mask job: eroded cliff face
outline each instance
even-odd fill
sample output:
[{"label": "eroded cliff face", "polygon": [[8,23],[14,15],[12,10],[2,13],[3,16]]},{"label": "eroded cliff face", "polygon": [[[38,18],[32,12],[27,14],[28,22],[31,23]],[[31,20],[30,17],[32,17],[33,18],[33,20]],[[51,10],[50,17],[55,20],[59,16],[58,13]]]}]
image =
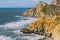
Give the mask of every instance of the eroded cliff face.
[{"label": "eroded cliff face", "polygon": [[24,16],[28,16],[32,17],[33,15],[33,9],[28,9],[30,10],[26,10],[23,15]]},{"label": "eroded cliff face", "polygon": [[35,21],[31,23],[28,27],[21,30],[22,32],[29,33],[34,33],[44,35],[49,37],[50,36],[51,36],[53,31],[54,27],[53,27],[56,21],[57,16],[56,18],[56,16],[50,17],[47,15],[46,16],[39,18]]},{"label": "eroded cliff face", "polygon": [[52,16],[56,15],[60,15],[60,6],[52,5],[54,4],[48,5],[48,4],[44,2],[41,2],[39,3],[33,8],[25,11],[23,15],[24,16],[28,17],[26,16],[34,17],[41,17],[45,15],[49,15]]},{"label": "eroded cliff face", "polygon": [[37,20],[33,22],[29,25],[28,26],[28,27],[22,29],[21,32],[26,33],[31,33],[29,34],[33,33],[46,36],[46,37],[50,37],[51,40],[60,40],[60,16],[56,16],[56,15],[52,17],[51,17],[48,15],[38,18],[37,19]]},{"label": "eroded cliff face", "polygon": [[54,39],[52,40],[60,40],[60,24],[59,24],[55,26],[53,33],[53,37]]},{"label": "eroded cliff face", "polygon": [[60,6],[60,0],[54,0],[50,3],[57,6]]},{"label": "eroded cliff face", "polygon": [[55,27],[54,25],[53,36],[52,35],[53,39],[54,40],[60,40],[60,16],[58,16],[56,22]]},{"label": "eroded cliff face", "polygon": [[26,33],[33,33],[46,36],[47,37],[51,37],[51,40],[60,40],[60,31],[59,33],[60,29],[60,6],[50,5],[49,5],[44,2],[39,3],[38,5],[35,5],[37,6],[32,9],[28,10],[25,11],[23,15],[25,16],[36,17],[37,17],[37,20],[33,22],[29,25],[28,26],[28,27],[22,29],[21,32]]},{"label": "eroded cliff face", "polygon": [[35,17],[39,17],[44,15],[44,12],[42,10],[47,4],[45,2],[41,2],[38,4],[33,8],[29,10],[26,10],[23,15],[26,16]]},{"label": "eroded cliff face", "polygon": [[37,19],[37,20],[33,22],[29,25],[28,26],[28,27],[22,29],[21,32],[26,33],[31,33],[29,34],[33,33],[41,35],[43,35],[50,38],[52,40],[60,40],[60,16],[57,17],[56,15],[52,17],[51,17],[48,15],[46,15],[46,16],[38,18]]}]

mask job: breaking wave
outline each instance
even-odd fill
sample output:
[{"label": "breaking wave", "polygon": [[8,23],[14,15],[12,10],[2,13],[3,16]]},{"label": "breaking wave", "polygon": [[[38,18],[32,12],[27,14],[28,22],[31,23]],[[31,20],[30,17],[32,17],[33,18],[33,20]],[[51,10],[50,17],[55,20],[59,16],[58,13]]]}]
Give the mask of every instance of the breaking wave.
[{"label": "breaking wave", "polygon": [[[36,20],[36,18],[26,17],[20,17],[22,18],[19,18],[23,20],[18,20],[14,22],[7,23],[3,25],[0,25],[0,40],[34,40],[41,39],[45,36],[43,36],[35,34],[22,34],[24,33],[20,32],[20,28],[21,29],[25,27],[31,23],[32,23],[32,21]],[[18,17],[18,16],[17,15],[17,17]],[[27,20],[24,20],[25,19]]]},{"label": "breaking wave", "polygon": [[[33,21],[37,19],[36,18],[32,18],[24,17],[20,19],[24,19],[22,20],[18,20],[14,22],[7,23],[3,25],[0,25],[0,27],[4,27],[11,28],[19,28],[23,26],[24,27],[29,24]],[[27,20],[24,20],[25,19]]]}]

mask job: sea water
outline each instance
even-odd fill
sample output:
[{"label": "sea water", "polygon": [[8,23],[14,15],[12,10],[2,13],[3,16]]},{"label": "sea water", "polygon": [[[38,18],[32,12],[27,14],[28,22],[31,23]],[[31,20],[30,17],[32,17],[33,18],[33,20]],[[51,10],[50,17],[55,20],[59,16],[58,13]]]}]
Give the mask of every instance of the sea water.
[{"label": "sea water", "polygon": [[19,31],[23,28],[26,27],[31,23],[36,20],[36,18],[28,17],[23,17],[22,15],[25,10],[30,9],[28,8],[0,8],[0,40],[37,40],[39,38],[43,38],[44,36],[41,37],[41,36],[34,34],[24,34],[21,32]]}]

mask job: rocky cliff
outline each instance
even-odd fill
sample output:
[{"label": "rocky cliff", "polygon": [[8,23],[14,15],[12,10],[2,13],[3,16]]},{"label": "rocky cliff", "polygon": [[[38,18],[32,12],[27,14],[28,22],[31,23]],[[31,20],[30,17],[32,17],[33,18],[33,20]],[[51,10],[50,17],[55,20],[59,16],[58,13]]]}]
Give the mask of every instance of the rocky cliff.
[{"label": "rocky cliff", "polygon": [[56,16],[56,15],[52,17],[51,17],[47,15],[46,16],[38,18],[37,19],[37,20],[33,22],[29,25],[27,26],[29,27],[24,28],[21,30],[20,31],[24,33],[31,34],[32,33],[42,35],[48,37],[52,40],[60,40],[60,16]]},{"label": "rocky cliff", "polygon": [[37,20],[33,22],[29,25],[28,26],[28,27],[21,29],[21,32],[26,33],[33,33],[46,36],[47,37],[51,37],[52,39],[50,40],[54,39],[52,40],[60,40],[60,33],[59,35],[60,31],[60,6],[52,5],[54,4],[49,5],[44,2],[40,2],[37,6],[36,4],[36,7],[32,8],[34,9],[26,10],[23,15],[25,16],[36,17],[37,17]]},{"label": "rocky cliff", "polygon": [[56,23],[54,27],[54,29],[52,33],[53,33],[53,40],[60,40],[60,16],[58,16],[56,22]]},{"label": "rocky cliff", "polygon": [[54,0],[50,3],[57,6],[60,6],[60,0]]},{"label": "rocky cliff", "polygon": [[53,27],[56,21],[57,16],[56,18],[56,16],[50,17],[47,15],[46,16],[39,18],[35,21],[31,23],[28,27],[21,30],[22,32],[29,33],[34,33],[43,35],[47,36],[51,36],[53,31]]},{"label": "rocky cliff", "polygon": [[42,10],[47,4],[45,2],[41,2],[38,4],[33,8],[29,10],[26,10],[23,15],[26,16],[35,17],[39,17],[44,15],[44,12]]},{"label": "rocky cliff", "polygon": [[49,16],[53,15],[51,16],[56,15],[60,15],[60,6],[52,5],[54,4],[48,5],[48,4],[44,2],[41,2],[39,3],[33,8],[25,11],[23,15],[25,16],[36,17],[40,17],[46,15],[51,15]]}]

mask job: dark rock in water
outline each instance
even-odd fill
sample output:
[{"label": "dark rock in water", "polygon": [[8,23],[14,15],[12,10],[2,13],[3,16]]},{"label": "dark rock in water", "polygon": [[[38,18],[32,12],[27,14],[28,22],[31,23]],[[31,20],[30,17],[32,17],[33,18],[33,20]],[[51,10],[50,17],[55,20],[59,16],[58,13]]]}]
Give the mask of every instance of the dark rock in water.
[{"label": "dark rock in water", "polygon": [[44,35],[44,32],[42,31],[43,32],[39,31],[41,32],[35,31],[32,30],[32,31],[26,28],[24,28],[20,31],[26,34],[31,34],[32,33],[40,35]]},{"label": "dark rock in water", "polygon": [[44,36],[51,37],[52,35],[52,34],[51,32],[48,36],[47,34]]},{"label": "dark rock in water", "polygon": [[34,32],[26,28],[23,28],[21,31],[21,32],[30,34]]}]

